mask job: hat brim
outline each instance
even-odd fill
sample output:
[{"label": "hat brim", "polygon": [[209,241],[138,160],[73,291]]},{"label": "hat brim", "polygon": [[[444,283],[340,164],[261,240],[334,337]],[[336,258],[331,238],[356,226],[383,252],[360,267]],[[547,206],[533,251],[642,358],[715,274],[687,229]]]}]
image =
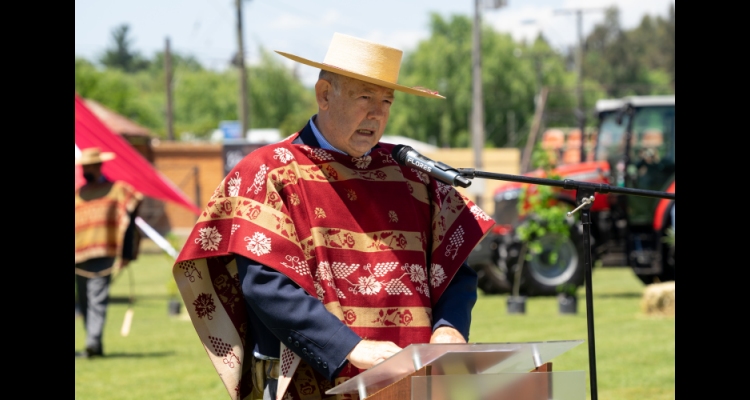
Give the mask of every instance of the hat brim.
[{"label": "hat brim", "polygon": [[85,160],[77,159],[75,163],[75,165],[85,165],[96,164],[111,160],[115,158],[115,153],[111,152],[103,152],[99,154],[99,158],[97,159],[91,159]]},{"label": "hat brim", "polygon": [[445,97],[438,94],[438,92],[429,90],[429,89],[417,87],[409,87],[382,80],[364,75],[327,64],[317,62],[285,52],[275,50],[275,52],[285,57],[297,62],[349,77],[410,94],[424,97],[445,99]]}]

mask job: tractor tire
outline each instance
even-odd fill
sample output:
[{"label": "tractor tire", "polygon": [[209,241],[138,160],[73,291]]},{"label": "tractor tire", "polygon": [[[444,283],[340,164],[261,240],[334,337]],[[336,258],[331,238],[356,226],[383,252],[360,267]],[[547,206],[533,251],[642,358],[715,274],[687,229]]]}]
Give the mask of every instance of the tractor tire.
[{"label": "tractor tire", "polygon": [[489,257],[482,257],[481,260],[472,264],[472,268],[476,271],[478,278],[478,287],[483,293],[491,295],[496,294],[510,293],[510,284],[507,279],[506,273],[499,263],[498,254],[500,244],[504,242],[504,238],[495,236],[487,239],[486,244],[491,253]]},{"label": "tractor tire", "polygon": [[[658,257],[661,272],[653,273],[640,273],[636,272],[636,275],[643,284],[647,285],[655,283],[671,281],[675,281],[675,246],[664,241],[668,236],[668,229],[674,230],[673,209],[674,203],[669,211],[669,216],[665,221],[664,226],[660,232],[654,234],[653,245],[655,253],[654,257]],[[648,266],[648,263],[643,266]]]},{"label": "tractor tire", "polygon": [[[523,264],[521,275],[520,294],[528,296],[552,296],[557,295],[561,285],[572,285],[576,287],[583,286],[585,277],[584,270],[584,255],[582,230],[576,223],[571,223],[569,237],[563,237],[562,235],[550,233],[540,238],[543,248],[542,254],[532,256],[532,260],[526,260]],[[518,261],[519,251],[515,251],[516,257],[510,261],[514,272],[518,267]],[[557,260],[552,260],[551,255],[557,246]],[[513,277],[513,272],[508,275],[512,285]]]}]

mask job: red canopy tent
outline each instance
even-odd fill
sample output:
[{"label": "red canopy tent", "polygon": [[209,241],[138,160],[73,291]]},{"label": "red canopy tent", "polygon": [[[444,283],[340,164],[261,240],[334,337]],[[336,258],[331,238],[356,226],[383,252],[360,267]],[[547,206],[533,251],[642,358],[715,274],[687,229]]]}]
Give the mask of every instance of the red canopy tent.
[{"label": "red canopy tent", "polygon": [[[102,171],[109,179],[126,181],[136,189],[147,196],[164,201],[176,203],[190,210],[196,215],[200,214],[199,208],[177,187],[167,178],[158,171],[122,137],[114,133],[108,128],[89,110],[80,96],[76,92],[75,99],[75,134],[76,156],[78,156],[78,151],[90,147],[99,147],[102,151],[115,152],[116,158],[103,164]],[[76,188],[80,187],[84,182],[81,168],[76,165]]]}]

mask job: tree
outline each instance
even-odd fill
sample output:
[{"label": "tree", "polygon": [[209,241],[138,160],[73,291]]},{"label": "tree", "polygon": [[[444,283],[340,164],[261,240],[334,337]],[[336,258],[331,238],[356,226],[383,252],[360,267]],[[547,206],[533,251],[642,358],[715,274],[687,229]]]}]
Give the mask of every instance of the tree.
[{"label": "tree", "polygon": [[130,28],[126,23],[113,29],[112,32],[113,47],[106,50],[100,61],[105,66],[111,68],[117,68],[129,73],[136,72],[148,68],[149,62],[145,59],[136,51],[132,49],[132,40],[129,36]]},{"label": "tree", "polygon": [[617,6],[607,9],[604,22],[597,25],[585,40],[586,54],[584,65],[584,75],[598,81],[605,87],[609,97],[620,97],[630,95],[666,94],[674,93],[674,7],[671,5],[668,19],[644,16],[639,26],[629,31],[623,30],[619,22],[620,14]]},{"label": "tree", "polygon": [[[205,70],[203,66],[193,55],[185,55],[178,52],[171,51],[170,56],[172,69],[176,71],[180,70],[195,71]],[[153,60],[150,63],[150,70],[160,73],[163,73],[165,69],[165,51],[160,51],[154,54]]]},{"label": "tree", "polygon": [[[419,44],[415,51],[405,55],[399,81],[406,86],[425,85],[445,96],[447,100],[437,100],[414,96],[397,96],[387,131],[444,147],[470,147],[469,121],[472,103],[471,82],[472,20],[465,16],[453,16],[449,21],[436,14],[431,17],[431,37]],[[535,51],[553,53],[542,39],[530,46],[524,43],[516,43],[510,35],[495,31],[484,25],[482,35],[482,81],[484,94],[486,147],[502,147],[509,144],[508,119],[512,114],[517,130],[522,132],[529,128],[534,111],[534,99],[543,85],[565,85],[568,80],[561,57],[551,55],[545,58],[523,57],[515,56],[519,51],[523,54],[531,54]],[[553,101],[557,103],[572,95],[562,90]]]},{"label": "tree", "polygon": [[91,99],[149,129],[157,128],[163,124],[160,114],[160,108],[154,107],[153,99],[156,93],[150,79],[146,76],[138,76],[126,73],[119,69],[109,69],[99,70],[90,62],[81,58],[76,58],[75,67],[75,90],[81,97]]},{"label": "tree", "polygon": [[313,90],[305,87],[279,60],[276,54],[268,51],[261,47],[259,51],[261,59],[259,64],[250,68],[248,74],[249,88],[251,123],[254,128],[266,128],[271,127],[280,129],[282,136],[287,136],[302,129],[313,114],[317,112],[317,104]]}]

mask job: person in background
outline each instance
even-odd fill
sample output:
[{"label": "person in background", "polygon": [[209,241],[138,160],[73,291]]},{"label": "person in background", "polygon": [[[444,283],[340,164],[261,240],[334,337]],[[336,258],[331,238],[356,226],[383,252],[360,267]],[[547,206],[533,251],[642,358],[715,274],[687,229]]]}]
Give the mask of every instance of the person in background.
[{"label": "person in background", "polygon": [[315,88],[318,110],[301,130],[282,141],[259,148],[240,161],[220,183],[194,227],[172,270],[198,335],[232,399],[327,399],[325,391],[380,363],[413,343],[467,343],[472,311],[477,298],[477,276],[464,260],[495,223],[487,214],[451,186],[435,180],[419,170],[400,165],[391,154],[395,145],[380,142],[398,92],[437,99],[444,98],[436,92],[397,84],[402,52],[391,47],[336,33],[322,64],[280,51],[281,56],[321,69]]},{"label": "person in background", "polygon": [[104,355],[102,341],[109,299],[109,289],[113,272],[125,267],[137,257],[139,237],[135,224],[135,216],[144,196],[124,181],[110,181],[102,173],[102,164],[115,158],[115,153],[101,152],[99,148],[92,147],[82,150],[80,158],[76,159],[76,165],[81,165],[86,183],[75,191],[75,266],[77,301],[86,332],[85,350],[76,353],[76,357],[96,357]]}]

